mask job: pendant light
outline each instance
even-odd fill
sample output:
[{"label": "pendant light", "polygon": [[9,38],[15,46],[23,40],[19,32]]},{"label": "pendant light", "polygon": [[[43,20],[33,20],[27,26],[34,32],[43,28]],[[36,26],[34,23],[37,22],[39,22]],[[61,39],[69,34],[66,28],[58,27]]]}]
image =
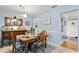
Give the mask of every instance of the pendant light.
[{"label": "pendant light", "polygon": [[25,8],[21,5],[18,6],[20,7],[24,10],[23,11],[21,14],[22,17],[26,18],[27,16],[26,11],[25,13]]}]

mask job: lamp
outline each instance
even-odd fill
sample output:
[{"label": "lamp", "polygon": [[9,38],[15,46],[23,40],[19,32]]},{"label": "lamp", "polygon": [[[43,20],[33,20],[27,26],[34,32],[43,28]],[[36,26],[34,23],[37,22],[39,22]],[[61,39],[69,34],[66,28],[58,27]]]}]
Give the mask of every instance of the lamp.
[{"label": "lamp", "polygon": [[27,14],[26,13],[22,13],[21,16],[25,18],[27,17]]},{"label": "lamp", "polygon": [[21,5],[18,6],[20,7],[24,10],[23,11],[21,14],[22,17],[26,18],[27,16],[26,11],[25,13],[25,8]]}]

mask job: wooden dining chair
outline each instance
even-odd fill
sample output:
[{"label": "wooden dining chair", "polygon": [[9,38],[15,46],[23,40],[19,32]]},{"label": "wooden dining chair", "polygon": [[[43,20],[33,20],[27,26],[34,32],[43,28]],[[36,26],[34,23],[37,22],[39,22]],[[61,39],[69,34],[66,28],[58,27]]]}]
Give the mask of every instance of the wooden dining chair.
[{"label": "wooden dining chair", "polygon": [[47,31],[44,30],[43,32],[45,36],[45,40],[44,45],[45,43],[45,49],[47,46],[47,40],[48,34],[47,36]]},{"label": "wooden dining chair", "polygon": [[45,44],[45,41],[46,37],[44,32],[42,31],[39,35],[39,37],[35,43],[34,43],[37,53],[40,48],[44,53]]}]

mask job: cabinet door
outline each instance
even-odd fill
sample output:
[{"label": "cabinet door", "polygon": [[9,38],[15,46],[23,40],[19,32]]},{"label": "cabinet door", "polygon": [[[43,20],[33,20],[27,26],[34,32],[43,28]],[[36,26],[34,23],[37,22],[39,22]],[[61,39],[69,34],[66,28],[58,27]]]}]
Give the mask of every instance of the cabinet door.
[{"label": "cabinet door", "polygon": [[11,38],[10,33],[11,32],[2,32],[2,38],[5,39],[10,39]]}]

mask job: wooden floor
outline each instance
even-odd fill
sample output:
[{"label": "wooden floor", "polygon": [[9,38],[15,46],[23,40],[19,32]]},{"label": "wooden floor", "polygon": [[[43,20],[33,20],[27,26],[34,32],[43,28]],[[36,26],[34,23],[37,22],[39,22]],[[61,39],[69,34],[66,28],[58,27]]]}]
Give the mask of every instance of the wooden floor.
[{"label": "wooden floor", "polygon": [[61,47],[66,47],[64,48],[70,49],[76,51],[77,51],[77,39],[72,38],[68,40],[66,38],[61,45]]},{"label": "wooden floor", "polygon": [[[76,51],[70,50],[62,47],[51,45],[47,45],[47,48],[45,48],[45,52],[43,52],[40,48],[38,52],[39,53],[76,53]],[[5,46],[2,48],[0,48],[0,53],[12,53],[12,46]],[[24,51],[20,51],[17,53],[27,53]],[[32,52],[27,52],[30,53],[34,53]]]}]

